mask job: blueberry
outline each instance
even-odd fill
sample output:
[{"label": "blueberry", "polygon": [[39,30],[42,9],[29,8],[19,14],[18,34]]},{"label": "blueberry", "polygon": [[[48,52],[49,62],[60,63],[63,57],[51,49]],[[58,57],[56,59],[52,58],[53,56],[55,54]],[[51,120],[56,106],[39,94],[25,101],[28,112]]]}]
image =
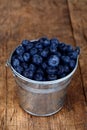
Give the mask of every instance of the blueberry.
[{"label": "blueberry", "polygon": [[70,58],[76,60],[78,55],[78,52],[76,51],[71,52],[73,53],[69,53]]},{"label": "blueberry", "polygon": [[30,50],[30,54],[33,55],[37,53],[37,49],[35,47]]},{"label": "blueberry", "polygon": [[34,76],[34,80],[39,81],[43,81],[44,79],[43,80],[43,75],[40,73],[36,73]]},{"label": "blueberry", "polygon": [[52,46],[55,47],[53,46],[58,47],[59,46],[59,42],[57,38],[52,38],[50,41]]},{"label": "blueberry", "polygon": [[43,50],[43,48],[39,48],[38,51],[39,52],[41,53]]},{"label": "blueberry", "polygon": [[70,60],[69,67],[72,69],[74,69],[76,64],[77,63],[73,60]]},{"label": "blueberry", "polygon": [[43,47],[43,45],[39,42],[38,41],[35,45],[36,48],[38,49],[42,49]]},{"label": "blueberry", "polygon": [[50,48],[50,52],[53,52],[51,53],[57,52],[57,47],[51,44]]},{"label": "blueberry", "polygon": [[29,66],[29,70],[32,70],[33,72],[37,69],[36,68],[34,64],[30,64]]},{"label": "blueberry", "polygon": [[16,58],[17,59],[12,60],[12,63],[13,67],[16,67],[20,65],[20,61]]},{"label": "blueberry", "polygon": [[15,51],[16,51],[17,56],[18,55],[22,55],[24,52],[25,51],[23,46],[18,46]]},{"label": "blueberry", "polygon": [[28,78],[29,76],[29,72],[28,71],[24,71],[23,74],[23,76]]},{"label": "blueberry", "polygon": [[71,45],[67,45],[67,52],[72,52],[73,51],[73,47]]},{"label": "blueberry", "polygon": [[27,63],[23,62],[21,63],[23,64],[21,64],[24,69],[27,69],[29,67]]},{"label": "blueberry", "polygon": [[18,73],[22,74],[23,70],[23,67],[19,66],[18,65],[15,69]]},{"label": "blueberry", "polygon": [[62,52],[66,52],[67,50],[67,46],[65,44],[65,46],[61,48]]},{"label": "blueberry", "polygon": [[34,74],[33,71],[29,70],[25,70],[23,73],[23,75],[24,77],[32,79]]},{"label": "blueberry", "polygon": [[30,58],[30,54],[28,53],[24,53],[23,58],[25,62],[28,62]]},{"label": "blueberry", "polygon": [[48,65],[53,67],[57,67],[59,64],[60,60],[58,56],[56,55],[51,55],[48,60]]},{"label": "blueberry", "polygon": [[60,75],[59,78],[62,78],[66,76],[66,73],[64,73]]},{"label": "blueberry", "polygon": [[40,67],[36,72],[36,73],[40,74],[39,73],[43,75],[44,75],[44,73],[42,69]]},{"label": "blueberry", "polygon": [[47,66],[46,72],[48,73],[46,74],[57,74],[57,68],[53,67]]},{"label": "blueberry", "polygon": [[50,45],[50,39],[49,41],[47,37],[42,37],[44,38],[39,39],[39,42],[43,44],[45,48],[46,47]]},{"label": "blueberry", "polygon": [[37,54],[35,54],[32,58],[33,63],[35,63],[37,65],[41,64],[43,60],[41,56]]},{"label": "blueberry", "polygon": [[70,61],[70,57],[68,56],[62,56],[61,58],[63,62],[63,63],[68,64]]},{"label": "blueberry", "polygon": [[61,51],[63,53],[67,51],[67,45],[64,43],[60,43],[59,46],[59,48]]},{"label": "blueberry", "polygon": [[69,66],[65,65],[62,67],[64,67],[64,71],[67,75],[70,71]]},{"label": "blueberry", "polygon": [[22,42],[22,46],[26,47],[30,42],[29,40],[23,40]]},{"label": "blueberry", "polygon": [[22,55],[19,55],[18,58],[22,63],[24,60]]},{"label": "blueberry", "polygon": [[33,46],[33,42],[29,42],[27,46],[26,47],[26,51],[29,51],[32,47],[33,49],[34,44]]},{"label": "blueberry", "polygon": [[47,76],[48,80],[52,81],[53,80],[57,80],[57,75],[51,75],[53,74]]},{"label": "blueberry", "polygon": [[39,42],[42,43],[46,40],[48,40],[48,38],[47,37],[43,37],[39,39]]},{"label": "blueberry", "polygon": [[58,46],[60,50],[66,46],[66,44],[62,42],[58,44],[60,45]]},{"label": "blueberry", "polygon": [[44,46],[46,47],[50,45],[50,40],[46,39],[45,41],[44,39]]},{"label": "blueberry", "polygon": [[61,53],[59,52],[55,52],[54,54],[58,56],[60,58],[61,57]]},{"label": "blueberry", "polygon": [[44,61],[41,65],[43,69],[46,69],[47,67],[47,65]]},{"label": "blueberry", "polygon": [[45,49],[41,52],[41,56],[43,57],[47,57],[48,56],[49,50],[47,48]]},{"label": "blueberry", "polygon": [[28,78],[32,79],[34,74],[33,71],[31,71],[30,69]]},{"label": "blueberry", "polygon": [[18,59],[18,57],[15,53],[12,55],[12,57],[11,61],[15,61],[13,60]]},{"label": "blueberry", "polygon": [[59,65],[58,67],[58,71],[57,72],[58,76],[62,75],[64,73],[64,69],[63,65]]}]

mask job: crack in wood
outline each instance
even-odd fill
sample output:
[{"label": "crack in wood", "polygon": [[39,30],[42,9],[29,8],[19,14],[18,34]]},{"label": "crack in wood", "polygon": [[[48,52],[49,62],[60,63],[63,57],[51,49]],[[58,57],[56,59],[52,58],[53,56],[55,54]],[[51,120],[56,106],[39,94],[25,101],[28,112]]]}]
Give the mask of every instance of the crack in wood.
[{"label": "crack in wood", "polygon": [[79,61],[79,66],[80,70],[79,68],[80,72],[81,82],[82,80],[81,84],[82,82],[83,94],[85,98],[85,102],[87,106],[87,99],[86,95],[85,90],[83,79],[81,69],[80,63]]}]

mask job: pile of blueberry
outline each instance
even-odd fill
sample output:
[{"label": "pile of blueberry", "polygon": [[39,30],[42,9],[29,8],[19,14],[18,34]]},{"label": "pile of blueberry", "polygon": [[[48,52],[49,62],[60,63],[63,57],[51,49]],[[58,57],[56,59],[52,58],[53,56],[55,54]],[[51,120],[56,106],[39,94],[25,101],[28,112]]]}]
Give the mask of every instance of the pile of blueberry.
[{"label": "pile of blueberry", "polygon": [[11,63],[14,69],[23,76],[30,79],[38,81],[49,81],[56,80],[62,78],[66,76],[74,69],[76,64],[77,58],[80,52],[80,48],[78,47],[74,48],[70,45],[66,44],[62,42],[59,42],[59,40],[55,38],[49,39],[45,37],[43,37],[38,40],[34,41],[24,40],[22,41],[21,45],[18,46],[15,50],[12,56]]}]

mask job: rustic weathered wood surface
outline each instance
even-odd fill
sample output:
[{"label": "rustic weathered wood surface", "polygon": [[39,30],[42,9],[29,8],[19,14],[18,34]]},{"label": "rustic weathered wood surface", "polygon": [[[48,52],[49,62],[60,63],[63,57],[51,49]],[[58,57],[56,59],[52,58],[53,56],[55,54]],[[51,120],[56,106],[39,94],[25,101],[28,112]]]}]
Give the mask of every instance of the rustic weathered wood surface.
[{"label": "rustic weathered wood surface", "polygon": [[[55,130],[87,130],[87,0],[0,0],[0,130]],[[15,91],[16,84],[14,80],[14,78],[10,70],[11,69],[9,69],[5,67],[5,63],[11,52],[20,42],[23,39],[35,39],[40,37],[44,35],[47,35],[49,38],[53,37],[57,37],[62,41],[66,41],[64,42],[69,43],[75,46],[77,45],[81,47],[81,54],[79,60],[79,65],[77,70],[73,78],[68,91],[66,104],[64,106],[62,110],[58,113],[52,116],[48,117],[35,117],[28,114],[22,110],[19,106]]]}]

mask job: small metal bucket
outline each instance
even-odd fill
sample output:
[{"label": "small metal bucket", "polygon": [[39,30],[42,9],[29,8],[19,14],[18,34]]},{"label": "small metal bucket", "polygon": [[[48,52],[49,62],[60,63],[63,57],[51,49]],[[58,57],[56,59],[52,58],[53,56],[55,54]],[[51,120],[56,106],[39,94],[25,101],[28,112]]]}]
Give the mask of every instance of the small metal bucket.
[{"label": "small metal bucket", "polygon": [[49,116],[56,113],[57,112],[62,108],[66,97],[68,84],[69,84],[73,75],[77,68],[78,64],[78,58],[76,65],[74,69],[70,74],[63,78],[53,81],[46,81],[42,82],[40,81],[36,81],[26,78],[18,73],[14,69],[11,65],[11,58],[14,51],[13,52],[10,57],[8,61],[7,62],[7,67],[8,65],[11,69],[15,78],[17,84],[18,84],[17,88],[17,92],[19,100],[19,103],[22,108],[27,112],[33,115],[38,116]]}]

